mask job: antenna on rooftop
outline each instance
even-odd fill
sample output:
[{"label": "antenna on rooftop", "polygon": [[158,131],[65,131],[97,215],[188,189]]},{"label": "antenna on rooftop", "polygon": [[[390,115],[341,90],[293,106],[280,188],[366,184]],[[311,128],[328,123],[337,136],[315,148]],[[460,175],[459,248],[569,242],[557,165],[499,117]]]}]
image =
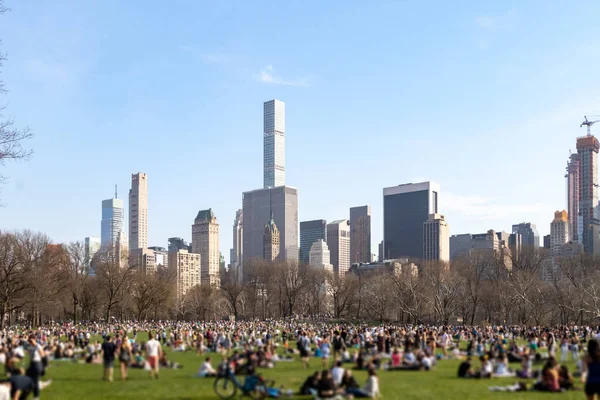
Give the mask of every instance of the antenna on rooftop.
[{"label": "antenna on rooftop", "polygon": [[118,196],[117,195],[117,184],[115,184],[115,200]]}]

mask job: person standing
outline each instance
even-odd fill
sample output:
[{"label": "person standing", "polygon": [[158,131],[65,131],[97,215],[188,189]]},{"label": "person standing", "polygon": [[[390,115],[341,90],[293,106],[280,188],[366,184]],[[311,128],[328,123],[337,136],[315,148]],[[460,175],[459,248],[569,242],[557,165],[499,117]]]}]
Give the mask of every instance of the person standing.
[{"label": "person standing", "polygon": [[107,335],[101,347],[101,351],[103,359],[104,374],[103,379],[112,383],[113,379],[113,372],[115,357],[116,347],[110,335]]},{"label": "person standing", "polygon": [[127,380],[128,374],[128,370],[132,357],[132,350],[131,345],[127,337],[127,333],[124,333],[123,340],[120,346],[119,351],[119,359],[121,378],[123,380]]},{"label": "person standing", "polygon": [[597,339],[590,339],[588,343],[588,353],[586,357],[583,361],[582,382],[585,382],[585,392],[588,400],[593,400],[598,399],[597,395],[600,395],[600,345]]},{"label": "person standing", "polygon": [[29,376],[33,382],[33,392],[35,399],[39,398],[40,394],[40,379],[43,374],[44,370],[43,362],[44,352],[43,347],[36,342],[35,336],[31,335],[28,340],[29,344],[29,349],[30,363],[27,372],[27,376]]},{"label": "person standing", "polygon": [[145,346],[146,355],[150,368],[150,377],[158,379],[159,377],[159,359],[162,355],[162,349],[160,343],[152,334],[150,331],[149,335],[149,339]]}]

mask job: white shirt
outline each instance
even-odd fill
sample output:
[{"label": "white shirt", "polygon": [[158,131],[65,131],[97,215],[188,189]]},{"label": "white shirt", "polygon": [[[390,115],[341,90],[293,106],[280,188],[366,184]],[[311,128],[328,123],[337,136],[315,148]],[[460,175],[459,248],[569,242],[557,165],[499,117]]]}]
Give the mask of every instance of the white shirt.
[{"label": "white shirt", "polygon": [[145,346],[146,350],[148,356],[153,357],[158,357],[159,353],[159,349],[161,349],[161,345],[160,344],[157,340],[153,339],[152,339],[147,342]]},{"label": "white shirt", "polygon": [[340,386],[343,379],[344,373],[344,368],[340,367],[334,367],[331,372],[332,372],[332,378],[336,386]]}]

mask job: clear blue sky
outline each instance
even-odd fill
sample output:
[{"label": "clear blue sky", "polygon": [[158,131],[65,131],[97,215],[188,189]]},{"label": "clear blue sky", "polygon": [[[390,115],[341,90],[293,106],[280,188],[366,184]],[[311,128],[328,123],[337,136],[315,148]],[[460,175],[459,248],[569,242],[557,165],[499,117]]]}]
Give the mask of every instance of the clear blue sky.
[{"label": "clear blue sky", "polygon": [[564,168],[576,137],[586,133],[579,126],[585,114],[600,114],[600,30],[598,1],[338,1],[66,1],[6,0],[12,11],[0,17],[2,48],[8,57],[2,76],[10,91],[0,99],[18,125],[33,129],[35,156],[29,163],[9,163],[1,170],[10,180],[1,188],[0,229],[30,229],[46,232],[56,243],[100,235],[101,200],[112,197],[114,184],[120,185],[120,197],[126,199],[131,173],[141,171],[149,174],[149,244],[165,246],[169,236],[191,237],[191,225],[198,210],[212,207],[221,225],[221,250],[228,260],[234,211],[241,207],[241,192],[262,187],[262,102],[276,97],[286,103],[286,184],[299,188],[300,220],[323,218],[330,220],[348,217],[350,206],[373,205],[373,253],[382,237],[382,187],[429,179],[441,184],[440,208],[450,223],[451,233],[479,233],[491,228],[509,231],[513,222],[530,221],[547,234],[554,210],[565,208]]}]

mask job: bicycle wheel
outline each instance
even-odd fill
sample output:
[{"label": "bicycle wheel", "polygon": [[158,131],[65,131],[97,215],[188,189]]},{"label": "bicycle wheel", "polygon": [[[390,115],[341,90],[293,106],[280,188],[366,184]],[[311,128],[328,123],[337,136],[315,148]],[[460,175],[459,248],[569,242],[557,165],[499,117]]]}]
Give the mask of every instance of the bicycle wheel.
[{"label": "bicycle wheel", "polygon": [[232,380],[227,377],[217,377],[214,383],[213,388],[218,397],[225,400],[234,398],[236,394],[237,390],[237,385]]},{"label": "bicycle wheel", "polygon": [[263,383],[258,382],[260,383],[257,383],[254,389],[248,393],[251,398],[255,400],[262,400],[268,397],[268,393],[267,386]]}]

